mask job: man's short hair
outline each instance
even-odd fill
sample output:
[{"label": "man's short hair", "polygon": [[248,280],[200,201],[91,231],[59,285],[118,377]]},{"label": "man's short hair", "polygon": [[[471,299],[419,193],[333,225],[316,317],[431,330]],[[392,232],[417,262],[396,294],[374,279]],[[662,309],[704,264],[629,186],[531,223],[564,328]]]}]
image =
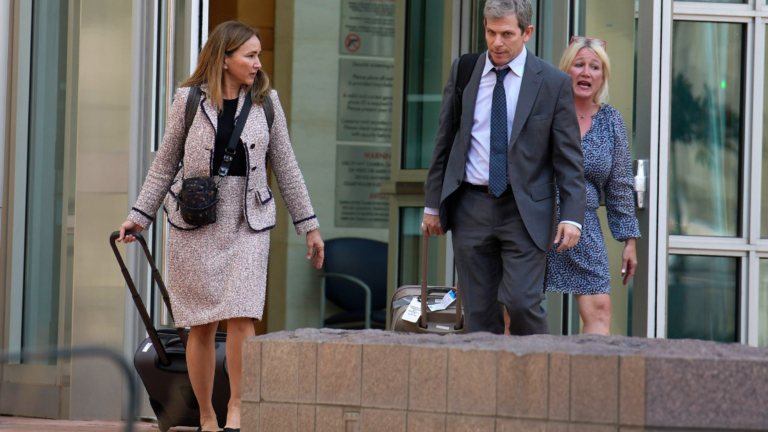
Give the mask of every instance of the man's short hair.
[{"label": "man's short hair", "polygon": [[523,33],[531,24],[533,13],[533,7],[529,0],[487,0],[483,13],[485,20],[491,20],[502,19],[512,15],[517,15],[519,27]]}]

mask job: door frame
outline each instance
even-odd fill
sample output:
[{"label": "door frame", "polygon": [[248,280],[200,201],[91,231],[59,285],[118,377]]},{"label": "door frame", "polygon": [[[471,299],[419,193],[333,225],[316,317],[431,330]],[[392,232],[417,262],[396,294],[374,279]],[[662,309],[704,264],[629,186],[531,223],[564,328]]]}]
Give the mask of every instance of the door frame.
[{"label": "door frame", "polygon": [[[667,232],[666,221],[667,180],[665,171],[659,168],[668,166],[668,155],[660,145],[664,141],[660,137],[669,132],[659,120],[669,113],[662,108],[669,103],[668,97],[669,83],[660,79],[665,67],[662,37],[671,27],[671,17],[663,21],[664,7],[669,8],[670,1],[639,2],[638,19],[637,88],[650,88],[648,92],[638,92],[635,100],[636,134],[634,145],[636,159],[650,160],[647,199],[647,209],[636,211],[643,237],[637,241],[638,262],[648,264],[640,267],[635,276],[633,294],[631,335],[655,338],[657,333],[656,322],[658,299],[657,287],[666,281]],[[399,211],[400,207],[423,206],[423,185],[426,179],[426,170],[401,170],[401,164],[405,66],[406,24],[406,2],[398,2],[396,13],[395,58],[393,129],[393,160],[391,181],[382,185],[382,191],[391,195],[388,288],[390,296],[397,287],[399,250]],[[448,64],[461,53],[470,52],[472,36],[472,13],[476,0],[453,0],[450,14],[446,13],[446,29],[451,29],[451,36],[445,38],[444,44],[450,44],[444,55]],[[568,302],[558,296],[548,296],[548,307],[550,311],[550,326],[556,334],[569,333],[564,329],[573,326],[572,308],[567,307]],[[555,49],[566,49],[571,31],[571,18],[572,0],[555,0],[551,5],[561,14],[555,15],[554,25],[566,25],[563,41],[555,41]],[[440,243],[440,270],[454,267],[449,240]],[[449,283],[450,279],[446,270],[446,280],[439,283]],[[444,81],[447,77],[448,68],[444,68]]]},{"label": "door frame", "polygon": [[659,232],[668,232],[669,199],[670,133],[671,96],[672,30],[674,21],[723,22],[745,24],[743,124],[743,152],[741,156],[741,234],[734,238],[673,235],[666,235],[666,245],[660,241],[658,246],[657,265],[659,270],[656,281],[657,289],[655,337],[666,339],[668,306],[667,301],[669,283],[668,264],[670,254],[726,257],[740,257],[737,298],[738,302],[737,335],[741,343],[758,346],[759,284],[759,266],[761,258],[768,258],[768,239],[761,239],[761,190],[764,92],[754,90],[762,89],[765,78],[765,40],[768,21],[768,8],[762,0],[751,0],[745,4],[712,4],[665,1],[663,5],[661,52],[662,65],[660,79],[659,152],[659,165],[664,168],[659,174]]}]

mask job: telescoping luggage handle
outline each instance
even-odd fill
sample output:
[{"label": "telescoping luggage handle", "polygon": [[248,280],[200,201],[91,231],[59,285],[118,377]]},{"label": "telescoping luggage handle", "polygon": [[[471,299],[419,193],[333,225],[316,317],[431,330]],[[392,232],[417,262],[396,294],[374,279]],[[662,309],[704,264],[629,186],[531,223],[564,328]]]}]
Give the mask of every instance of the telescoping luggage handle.
[{"label": "telescoping luggage handle", "polygon": [[[139,294],[127,268],[117,248],[116,241],[120,235],[120,231],[114,231],[110,237],[110,243],[118,262],[127,285],[154,347],[158,355],[161,364],[168,366],[169,362],[166,351],[160,340],[156,329],[149,316],[146,308]],[[159,288],[164,302],[173,320],[173,314],[168,293],[145,240],[140,233],[126,230],[125,235],[130,235],[135,237],[140,244],[149,262],[152,272],[152,276]],[[183,345],[186,349],[187,341],[187,336],[184,328],[177,328],[176,330]]]},{"label": "telescoping luggage handle", "polygon": [[[421,310],[420,325],[423,329],[428,327],[427,320],[427,300],[428,296],[427,281],[428,253],[429,237],[424,235],[423,243],[422,264],[421,293]],[[458,330],[462,328],[462,299],[458,282],[456,284],[456,318],[455,329]]]}]

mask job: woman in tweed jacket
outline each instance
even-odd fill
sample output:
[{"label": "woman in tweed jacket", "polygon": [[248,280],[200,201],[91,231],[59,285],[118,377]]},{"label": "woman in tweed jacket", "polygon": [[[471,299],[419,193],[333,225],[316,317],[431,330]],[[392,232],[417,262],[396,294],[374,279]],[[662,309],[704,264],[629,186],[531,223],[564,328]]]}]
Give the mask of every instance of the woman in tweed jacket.
[{"label": "woman in tweed jacket", "polygon": [[[290,143],[285,116],[276,92],[269,89],[269,81],[259,62],[261,47],[258,31],[244,24],[230,20],[214,29],[201,53],[196,72],[176,91],[162,145],[150,169],[139,197],[126,222],[121,225],[121,241],[130,242],[136,238],[123,235],[126,230],[142,231],[151,224],[163,200],[170,228],[168,240],[168,286],[176,327],[191,327],[187,349],[187,360],[190,379],[201,411],[201,430],[207,431],[219,430],[211,401],[215,363],[214,340],[218,322],[226,319],[228,332],[226,349],[231,391],[225,430],[240,430],[240,404],[241,352],[243,340],[254,335],[253,320],[261,319],[265,301],[269,232],[275,225],[276,210],[265,161],[269,161],[298,234],[306,234],[308,257],[318,269],[323,265],[324,245],[317,228],[319,224],[310,202],[305,184]],[[187,225],[181,217],[172,195],[179,192],[183,178],[208,177],[216,173],[246,97],[251,97],[253,105],[245,123],[229,175],[221,178],[216,223],[199,227]],[[199,86],[203,94],[194,120],[185,139],[185,107],[190,86]],[[263,102],[268,95],[274,104],[274,123],[268,131]],[[183,170],[177,169],[183,156]]]}]

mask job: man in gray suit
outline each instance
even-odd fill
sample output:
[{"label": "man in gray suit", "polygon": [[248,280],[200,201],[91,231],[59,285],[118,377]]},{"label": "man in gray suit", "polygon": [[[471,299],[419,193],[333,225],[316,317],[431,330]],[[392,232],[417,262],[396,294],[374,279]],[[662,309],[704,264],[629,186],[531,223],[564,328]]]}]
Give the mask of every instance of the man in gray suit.
[{"label": "man in gray suit", "polygon": [[[585,213],[585,185],[579,123],[577,119],[570,76],[528,52],[523,44],[533,35],[532,8],[529,0],[487,0],[484,10],[485,35],[489,50],[478,58],[461,97],[461,119],[454,126],[456,87],[459,59],[454,62],[443,95],[440,123],[426,185],[426,206],[422,228],[426,237],[452,231],[454,251],[469,331],[504,332],[503,304],[511,317],[510,334],[517,335],[548,333],[546,313],[541,306],[546,268],[546,250],[559,243],[558,251],[571,248],[578,242]],[[557,224],[557,194],[559,190],[561,224]]]}]

